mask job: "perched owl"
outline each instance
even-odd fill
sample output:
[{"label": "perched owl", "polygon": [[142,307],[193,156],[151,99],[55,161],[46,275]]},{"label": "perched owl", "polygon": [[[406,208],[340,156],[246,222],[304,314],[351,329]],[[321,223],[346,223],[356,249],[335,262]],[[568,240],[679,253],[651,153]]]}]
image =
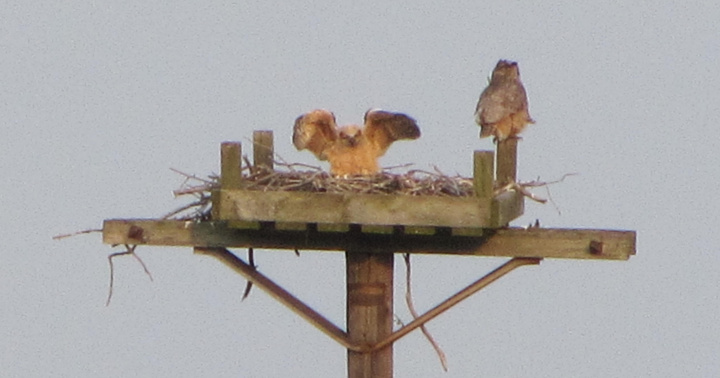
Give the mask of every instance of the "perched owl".
[{"label": "perched owl", "polygon": [[475,121],[481,128],[480,138],[494,135],[496,141],[502,141],[508,138],[516,137],[529,123],[534,123],[528,112],[528,102],[526,92],[520,78],[519,71],[517,63],[504,60],[500,60],[493,71],[489,84],[480,96],[475,113]]},{"label": "perched owl", "polygon": [[317,109],[298,117],[294,123],[293,143],[298,150],[308,149],[320,160],[328,160],[331,166],[330,171],[332,175],[371,175],[381,172],[377,161],[394,141],[404,139],[417,139],[420,135],[420,131],[414,119],[404,114],[377,110],[369,110],[364,116],[364,127],[349,125],[338,128],[334,114],[324,109]]}]

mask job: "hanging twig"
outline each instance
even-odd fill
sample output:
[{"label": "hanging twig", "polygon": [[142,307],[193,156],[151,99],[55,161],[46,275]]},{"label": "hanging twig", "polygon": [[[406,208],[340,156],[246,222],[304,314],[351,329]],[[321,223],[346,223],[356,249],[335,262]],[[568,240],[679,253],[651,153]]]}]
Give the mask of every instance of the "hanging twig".
[{"label": "hanging twig", "polygon": [[114,273],[113,258],[118,256],[127,255],[132,255],[141,265],[152,282],[153,280],[152,275],[145,264],[139,256],[135,253],[135,249],[138,245],[132,245],[132,246],[125,244],[126,251],[113,253],[108,256],[108,259],[110,267],[110,276],[109,291],[106,303],[106,306],[109,306],[112,296],[113,292],[114,278]]},{"label": "hanging twig", "polygon": [[84,230],[66,234],[62,234],[58,235],[52,237],[53,240],[58,240],[82,234],[84,234],[96,232],[101,232],[104,230],[100,229],[86,229],[88,230]]},{"label": "hanging twig", "polygon": [[[419,316],[414,307],[411,292],[411,279],[410,256],[409,252],[403,255],[406,268],[406,293],[405,297],[408,308],[414,319],[417,319]],[[445,354],[431,335],[424,325],[420,325],[421,330],[433,347],[438,355],[444,371],[448,372],[447,361]]]},{"label": "hanging twig", "polygon": [[[244,301],[249,295],[253,285],[252,281],[248,280],[244,291],[242,296],[241,301]],[[254,262],[254,249],[251,247],[252,248],[248,248],[248,253],[249,265],[255,270],[256,266]]]}]

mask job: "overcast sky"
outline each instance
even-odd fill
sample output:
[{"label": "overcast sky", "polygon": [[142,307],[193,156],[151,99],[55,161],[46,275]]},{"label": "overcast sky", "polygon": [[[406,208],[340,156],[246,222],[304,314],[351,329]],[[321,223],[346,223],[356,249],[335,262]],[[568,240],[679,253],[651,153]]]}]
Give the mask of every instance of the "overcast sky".
[{"label": "overcast sky", "polygon": [[[450,371],[444,374],[432,348],[418,331],[395,343],[395,377],[720,377],[720,236],[719,232],[720,136],[720,6],[714,1],[672,1],[414,2],[260,1],[228,2],[209,1],[35,2],[10,0],[0,6],[0,144],[2,180],[0,186],[0,366],[7,377],[345,377],[346,350],[257,289],[241,304],[244,280],[214,259],[192,254],[191,248],[137,248],[155,278],[152,283],[132,257],[117,260],[113,303],[105,308],[109,274],[106,255],[114,251],[96,233],[53,242],[53,235],[101,226],[103,218],[157,218],[184,203],[170,195],[184,179],[169,168],[205,176],[218,171],[221,141],[248,141],[254,129],[274,130],[277,151],[285,160],[318,165],[309,151],[297,152],[289,141],[295,116],[314,108],[330,108],[341,123],[357,123],[371,106],[405,112],[417,119],[424,136],[417,141],[396,143],[381,161],[385,167],[405,163],[470,176],[473,149],[492,149],[491,139],[480,140],[472,117],[476,101],[498,59],[518,60],[536,124],[529,127],[519,147],[519,178],[552,180],[572,171],[580,174],[550,188],[557,207],[529,202],[517,226],[539,219],[545,227],[628,229],[638,231],[637,255],[626,262],[551,260],[516,270],[427,325],[448,357]],[[260,250],[255,253],[259,269],[338,324],[344,325],[344,261],[343,254]],[[417,256],[413,266],[415,306],[423,312],[506,260],[493,258]],[[403,265],[396,257],[396,314],[407,323],[411,318],[403,302]]]}]

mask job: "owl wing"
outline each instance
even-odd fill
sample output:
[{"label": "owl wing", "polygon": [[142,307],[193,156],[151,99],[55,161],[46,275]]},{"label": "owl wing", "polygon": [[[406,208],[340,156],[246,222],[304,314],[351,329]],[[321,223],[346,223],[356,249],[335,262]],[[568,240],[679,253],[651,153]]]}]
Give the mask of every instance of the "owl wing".
[{"label": "owl wing", "polygon": [[505,83],[499,86],[489,85],[482,93],[477,104],[475,114],[475,122],[482,127],[482,132],[481,136],[488,136],[492,134],[494,125],[504,120],[508,117],[522,111],[527,112],[528,103],[524,87],[519,82]]},{"label": "owl wing", "polygon": [[364,119],[365,126],[363,132],[364,136],[374,147],[376,156],[382,156],[394,141],[404,139],[417,139],[421,135],[420,130],[414,119],[404,114],[372,109],[366,112]]},{"label": "owl wing", "polygon": [[293,143],[298,150],[308,149],[320,160],[327,160],[327,150],[332,146],[338,138],[338,134],[336,122],[334,114],[324,109],[317,109],[299,116],[295,121],[293,136]]}]

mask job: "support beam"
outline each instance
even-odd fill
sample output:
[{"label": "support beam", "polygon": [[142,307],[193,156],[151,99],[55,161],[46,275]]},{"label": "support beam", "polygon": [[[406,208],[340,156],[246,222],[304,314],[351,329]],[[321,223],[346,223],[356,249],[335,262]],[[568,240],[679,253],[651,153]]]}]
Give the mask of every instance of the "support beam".
[{"label": "support beam", "polygon": [[[354,344],[371,346],[390,336],[392,332],[393,318],[393,283],[394,257],[393,253],[383,254],[375,254],[359,251],[346,251],[347,321],[348,335],[350,342]],[[348,350],[348,378],[393,378],[393,346],[390,342],[383,347],[365,353]]]},{"label": "support beam", "polygon": [[214,257],[250,281],[262,290],[303,318],[311,324],[339,343],[347,348],[357,349],[354,345],[350,343],[347,334],[334,324],[265,276],[257,272],[254,267],[247,264],[225,248],[208,248],[196,247],[194,250],[195,253]]},{"label": "support beam", "polygon": [[229,228],[226,222],[204,222],[165,220],[120,219],[105,221],[103,227],[103,242],[112,245],[133,244],[143,245],[245,248],[319,250],[360,250],[376,253],[418,253],[486,256],[560,258],[606,260],[626,260],[635,253],[636,235],[634,231],[588,229],[514,228],[487,230],[479,236],[465,236],[409,234],[364,234],[360,232],[322,232],[311,229],[300,231],[277,230],[266,227],[254,230]]},{"label": "support beam", "polygon": [[471,284],[446,300],[417,318],[400,329],[394,332],[388,337],[374,345],[371,350],[377,350],[389,345],[428,322],[475,293],[518,267],[526,265],[536,265],[540,263],[541,258],[514,258]]}]

